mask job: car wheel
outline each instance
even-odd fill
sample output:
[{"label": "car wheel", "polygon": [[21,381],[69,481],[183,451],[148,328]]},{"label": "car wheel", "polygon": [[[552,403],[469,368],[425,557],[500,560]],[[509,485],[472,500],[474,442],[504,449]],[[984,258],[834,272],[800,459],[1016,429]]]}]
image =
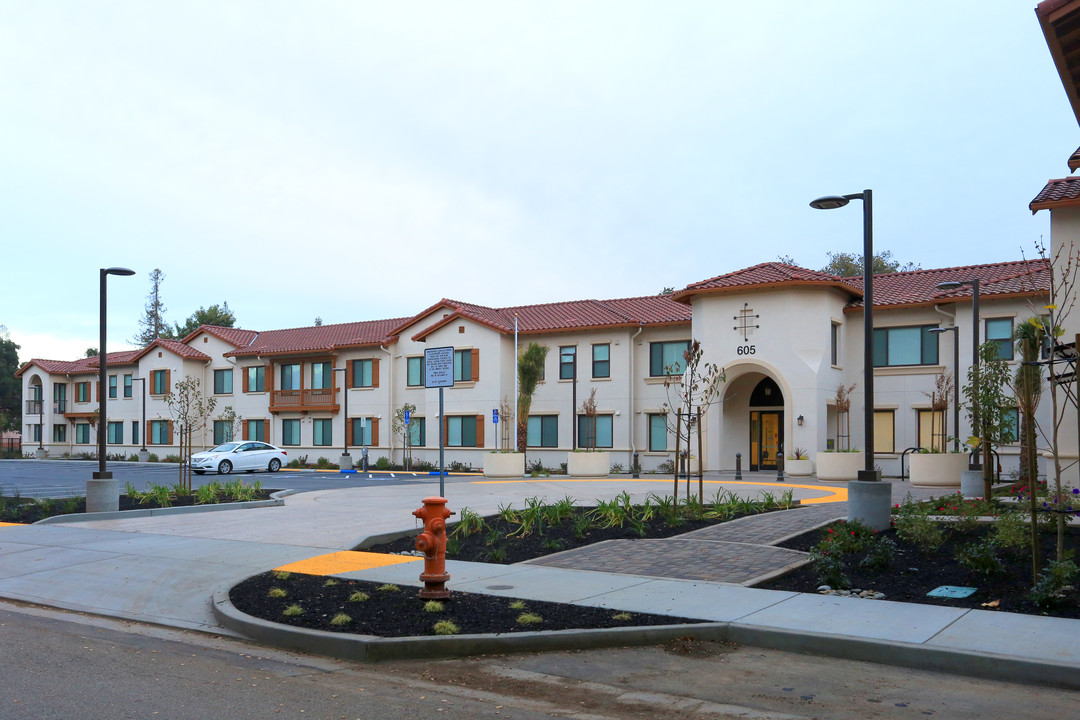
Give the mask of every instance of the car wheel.
[{"label": "car wheel", "polygon": [[268,465],[268,472],[275,472],[279,471],[281,467],[281,463],[280,459],[272,458]]},{"label": "car wheel", "polygon": [[225,460],[219,464],[218,469],[218,474],[230,474],[233,468],[231,461]]}]

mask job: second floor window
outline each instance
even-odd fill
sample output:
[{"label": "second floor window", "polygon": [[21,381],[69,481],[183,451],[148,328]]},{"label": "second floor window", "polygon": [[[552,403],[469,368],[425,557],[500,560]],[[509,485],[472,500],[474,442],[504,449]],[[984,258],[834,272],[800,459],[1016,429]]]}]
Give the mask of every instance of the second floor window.
[{"label": "second floor window", "polygon": [[458,350],[454,352],[454,382],[469,381],[474,381],[478,380],[478,350],[472,349]]},{"label": "second floor window", "polygon": [[126,398],[131,398],[133,395],[133,376],[130,374],[125,374],[123,377],[124,383],[123,388],[124,386],[123,396]]},{"label": "second floor window", "polygon": [[906,327],[875,328],[873,332],[873,363],[875,367],[900,366],[933,365],[938,363],[938,337],[929,331],[936,326],[926,325]]},{"label": "second floor window", "polygon": [[351,386],[359,388],[372,387],[377,387],[376,377],[377,373],[375,360],[371,358],[356,360],[352,362],[352,379]]},{"label": "second floor window", "polygon": [[592,346],[592,378],[606,378],[610,377],[610,344],[598,344]]},{"label": "second floor window", "polygon": [[220,369],[214,371],[214,394],[232,394],[233,390],[233,373],[232,369]]},{"label": "second floor window", "polygon": [[81,403],[89,402],[89,382],[77,382],[75,385],[75,401]]},{"label": "second floor window", "polygon": [[411,357],[407,358],[407,386],[414,387],[424,386],[426,384],[425,361],[425,357]]},{"label": "second floor window", "polygon": [[110,375],[108,378],[108,395],[109,399],[116,399],[118,390],[118,379],[116,375]]},{"label": "second floor window", "polygon": [[281,365],[280,371],[281,379],[281,390],[299,390],[301,386],[301,366],[298,364]]},{"label": "second floor window", "polygon": [[169,385],[169,370],[153,370],[150,374],[150,393],[154,395],[161,395],[168,394],[170,390]]},{"label": "second floor window", "polygon": [[1012,360],[1014,356],[1013,325],[1013,318],[991,318],[985,320],[985,334],[986,342],[992,342],[997,346],[999,360]]},{"label": "second floor window", "polygon": [[245,368],[245,392],[263,392],[265,389],[265,366],[258,366]]},{"label": "second floor window", "polygon": [[655,342],[650,343],[650,376],[655,377],[682,375],[685,370],[685,359],[684,355],[689,349],[691,343],[687,340]]},{"label": "second floor window", "polygon": [[562,346],[559,350],[559,380],[572,379],[576,377],[576,346]]},{"label": "second floor window", "polygon": [[332,387],[332,368],[331,363],[327,362],[312,363],[312,381],[311,388],[316,389],[323,389]]}]

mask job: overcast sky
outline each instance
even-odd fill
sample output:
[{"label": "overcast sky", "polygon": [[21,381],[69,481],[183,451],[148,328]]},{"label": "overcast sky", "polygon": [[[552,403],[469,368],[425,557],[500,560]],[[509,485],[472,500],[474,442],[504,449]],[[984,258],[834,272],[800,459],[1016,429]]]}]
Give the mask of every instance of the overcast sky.
[{"label": "overcast sky", "polygon": [[874,189],[876,247],[927,268],[1019,259],[1049,230],[1049,213],[1030,214],[1026,206],[1050,177],[1063,177],[1080,136],[1029,0],[687,2],[266,2],[0,2],[0,223],[3,275],[0,320],[28,358],[74,359],[98,342],[98,267],[127,266],[139,275],[109,279],[109,350],[124,349],[136,331],[155,266],[166,274],[162,292],[169,321],[181,322],[197,308],[227,301],[242,327],[261,330],[411,315],[443,297],[496,306],[650,294],[788,255],[811,269],[824,266],[829,251],[862,252],[859,204],[827,213],[807,207],[813,197]]}]

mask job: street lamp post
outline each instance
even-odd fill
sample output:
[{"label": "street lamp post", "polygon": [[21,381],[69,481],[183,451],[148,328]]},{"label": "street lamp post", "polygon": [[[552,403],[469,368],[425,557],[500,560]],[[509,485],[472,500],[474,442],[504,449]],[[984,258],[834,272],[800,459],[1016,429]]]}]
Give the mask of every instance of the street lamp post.
[{"label": "street lamp post", "polygon": [[[978,398],[979,382],[979,351],[981,330],[980,325],[980,286],[978,277],[969,280],[959,281],[950,281],[939,283],[936,288],[946,290],[954,290],[964,286],[971,286],[972,290],[973,345],[972,352],[972,382],[973,396]],[[976,401],[972,406],[972,435],[979,435],[979,408]],[[979,454],[977,452],[969,465],[969,470],[978,470],[982,468]],[[955,371],[959,374],[959,365]]]},{"label": "street lamp post", "polygon": [[883,530],[889,527],[891,518],[891,485],[881,482],[881,474],[875,467],[874,442],[874,382],[873,349],[873,244],[872,191],[867,189],[860,193],[837,196],[826,196],[815,199],[809,205],[816,209],[833,209],[846,206],[851,200],[860,199],[863,205],[863,245],[864,359],[863,363],[864,405],[864,469],[858,472],[858,479],[849,483],[848,518],[861,521],[876,530]]},{"label": "street lamp post", "polygon": [[343,384],[342,386],[344,399],[343,402],[344,419],[343,428],[343,453],[339,460],[339,468],[343,470],[349,470],[353,469],[353,465],[351,456],[348,451],[349,423],[350,422],[348,410],[349,388],[346,368],[333,368],[333,372],[343,372]]},{"label": "street lamp post", "polygon": [[148,461],[148,451],[146,447],[146,422],[145,418],[146,404],[146,379],[141,377],[133,377],[132,382],[141,382],[141,415],[140,436],[142,441],[139,456],[139,461],[144,462]]},{"label": "street lamp post", "polygon": [[954,365],[953,392],[954,396],[953,403],[954,427],[953,432],[954,452],[959,452],[959,336],[958,327],[954,325],[949,327],[932,328],[930,332],[936,334],[941,334],[949,332],[957,332],[953,342],[954,350]]},{"label": "street lamp post", "polygon": [[107,275],[130,276],[136,274],[132,270],[120,267],[112,267],[99,269],[99,340],[98,425],[98,470],[87,483],[86,512],[118,511],[119,505],[118,483],[106,469],[106,439],[107,425],[106,402],[108,393],[106,388],[107,356],[106,342],[107,328]]}]

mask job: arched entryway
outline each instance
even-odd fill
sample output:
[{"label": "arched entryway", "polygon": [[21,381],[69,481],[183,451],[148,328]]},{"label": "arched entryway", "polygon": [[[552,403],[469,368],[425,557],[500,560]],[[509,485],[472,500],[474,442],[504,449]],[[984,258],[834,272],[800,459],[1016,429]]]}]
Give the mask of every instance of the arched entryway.
[{"label": "arched entryway", "polygon": [[742,456],[742,469],[750,471],[777,470],[777,458],[782,454],[785,434],[785,396],[779,381],[765,367],[744,365],[729,368],[723,404],[723,418],[719,440],[721,457],[729,457],[732,467],[736,452]]},{"label": "arched entryway", "polygon": [[755,386],[750,397],[749,419],[750,425],[749,470],[777,470],[777,458],[782,453],[783,441],[783,394],[776,382],[765,376]]}]

